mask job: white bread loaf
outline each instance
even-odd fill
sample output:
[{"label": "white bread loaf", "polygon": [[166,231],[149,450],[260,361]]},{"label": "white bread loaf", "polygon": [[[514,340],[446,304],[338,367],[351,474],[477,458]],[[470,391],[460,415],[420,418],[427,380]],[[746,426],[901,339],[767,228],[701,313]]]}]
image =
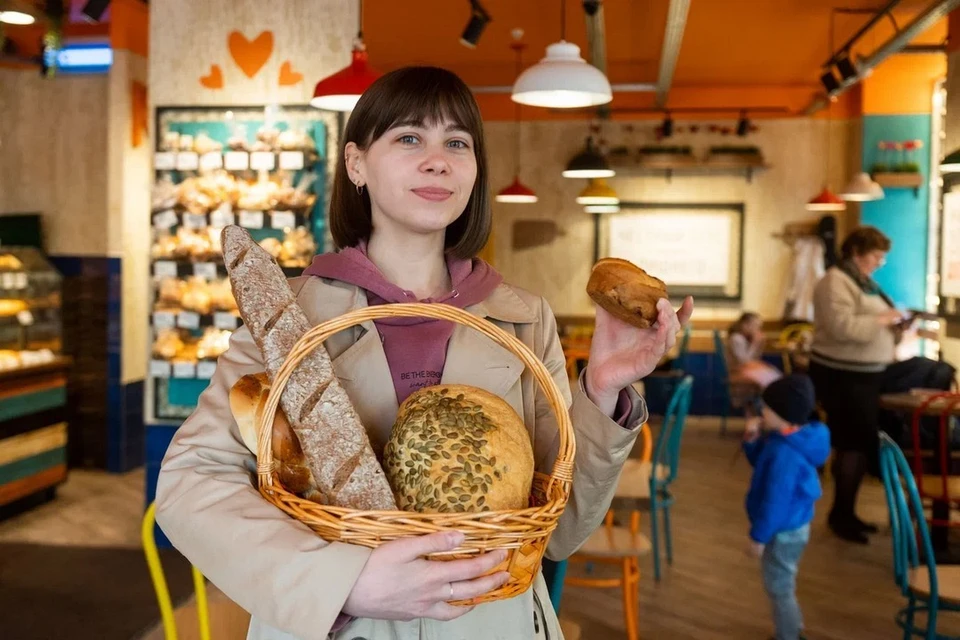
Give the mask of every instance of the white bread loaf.
[{"label": "white bread loaf", "polygon": [[[396,503],[388,482],[371,446],[366,432],[349,398],[335,376],[329,355],[321,345],[301,361],[290,377],[281,395],[280,403],[300,443],[308,465],[325,504],[364,510],[396,510]],[[262,354],[267,374],[272,381],[294,345],[309,330],[310,325],[279,267],[271,256],[240,226],[226,226],[221,237],[225,263],[240,313]]]}]

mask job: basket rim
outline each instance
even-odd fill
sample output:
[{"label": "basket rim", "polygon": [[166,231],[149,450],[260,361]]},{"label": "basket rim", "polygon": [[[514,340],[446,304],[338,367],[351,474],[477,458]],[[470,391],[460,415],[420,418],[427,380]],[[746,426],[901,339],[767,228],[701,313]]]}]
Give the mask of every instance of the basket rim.
[{"label": "basket rim", "polygon": [[406,517],[417,521],[416,516],[443,516],[446,520],[462,517],[466,521],[488,517],[493,513],[504,513],[506,517],[518,517],[529,509],[533,518],[544,506],[494,512],[486,511],[433,514],[399,510],[363,511],[346,507],[320,504],[292,494],[281,485],[273,469],[272,427],[282,392],[293,372],[306,357],[333,335],[351,327],[373,320],[395,317],[431,318],[450,321],[478,331],[518,357],[533,374],[535,380],[545,394],[557,421],[560,442],[557,456],[550,474],[536,472],[539,476],[547,479],[543,494],[551,496],[555,482],[559,489],[559,499],[545,503],[562,511],[569,498],[576,446],[572,423],[563,395],[546,366],[527,345],[488,320],[449,304],[416,302],[412,303],[389,303],[358,308],[312,327],[300,338],[287,355],[272,381],[265,406],[257,425],[257,460],[258,482],[261,489],[273,492],[279,488],[294,498],[310,504],[312,509],[319,509],[334,514],[342,512],[351,520],[356,518],[355,513],[365,513]]}]

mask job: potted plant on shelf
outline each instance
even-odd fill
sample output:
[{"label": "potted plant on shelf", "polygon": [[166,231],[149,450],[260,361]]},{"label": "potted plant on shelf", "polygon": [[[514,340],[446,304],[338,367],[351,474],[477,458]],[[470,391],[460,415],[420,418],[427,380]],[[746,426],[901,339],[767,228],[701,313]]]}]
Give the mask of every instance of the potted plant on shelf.
[{"label": "potted plant on shelf", "polygon": [[917,154],[924,145],[921,139],[903,141],[882,141],[878,143],[878,159],[871,168],[871,174],[874,180],[883,187],[890,188],[910,188],[917,190],[925,182],[917,158]]}]

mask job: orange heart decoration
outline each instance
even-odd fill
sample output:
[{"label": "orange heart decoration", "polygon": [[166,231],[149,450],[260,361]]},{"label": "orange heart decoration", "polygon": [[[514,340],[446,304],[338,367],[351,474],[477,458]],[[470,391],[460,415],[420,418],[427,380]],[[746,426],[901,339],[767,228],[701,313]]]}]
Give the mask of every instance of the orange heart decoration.
[{"label": "orange heart decoration", "polygon": [[219,65],[211,65],[209,74],[200,78],[200,83],[205,87],[209,89],[221,89],[224,85],[222,71]]},{"label": "orange heart decoration", "polygon": [[252,78],[259,72],[270,57],[273,51],[274,41],[273,33],[269,31],[264,31],[252,41],[248,40],[243,34],[237,31],[229,33],[228,42],[229,50],[233,59],[247,77]]},{"label": "orange heart decoration", "polygon": [[303,79],[303,74],[299,72],[294,71],[291,62],[288,60],[282,64],[279,75],[279,86],[291,86],[300,83]]}]

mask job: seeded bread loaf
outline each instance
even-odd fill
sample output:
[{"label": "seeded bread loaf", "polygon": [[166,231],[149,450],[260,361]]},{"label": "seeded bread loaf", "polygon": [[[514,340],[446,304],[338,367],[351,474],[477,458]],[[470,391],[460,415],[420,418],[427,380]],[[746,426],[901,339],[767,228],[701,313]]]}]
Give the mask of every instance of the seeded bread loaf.
[{"label": "seeded bread loaf", "polygon": [[[280,404],[298,439],[323,502],[327,504],[364,510],[396,510],[396,502],[364,428],[349,398],[336,378],[329,355],[321,345],[301,361],[290,377],[281,395]],[[294,345],[309,330],[310,325],[279,267],[271,256],[255,242],[246,230],[237,226],[226,226],[221,239],[226,266],[241,316],[260,350],[271,383]]]}]

